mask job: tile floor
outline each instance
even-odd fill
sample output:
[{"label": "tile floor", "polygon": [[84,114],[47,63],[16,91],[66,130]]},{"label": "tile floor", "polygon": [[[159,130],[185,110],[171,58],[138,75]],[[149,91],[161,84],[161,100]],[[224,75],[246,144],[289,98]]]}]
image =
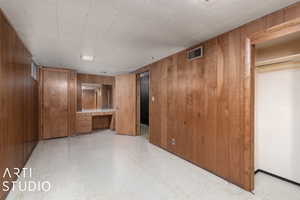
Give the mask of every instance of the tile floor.
[{"label": "tile floor", "polygon": [[32,178],[20,178],[19,181],[23,182],[27,180],[36,181],[47,181],[51,182],[52,187],[50,192],[23,192],[16,190],[11,192],[7,199],[12,200],[120,200],[237,200],[300,200],[300,188],[262,174],[257,174],[256,185],[256,195],[245,191],[202,169],[167,152],[151,144],[143,137],[136,137],[116,135],[111,130],[105,130],[93,134],[68,138],[43,141],[38,144],[26,166],[28,168],[32,168]]}]

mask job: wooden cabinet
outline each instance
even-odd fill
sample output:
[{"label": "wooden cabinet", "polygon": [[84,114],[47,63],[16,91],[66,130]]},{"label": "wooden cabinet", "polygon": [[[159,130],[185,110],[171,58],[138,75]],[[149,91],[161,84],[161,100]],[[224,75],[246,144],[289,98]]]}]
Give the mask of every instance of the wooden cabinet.
[{"label": "wooden cabinet", "polygon": [[95,111],[85,112],[77,112],[76,115],[76,133],[80,134],[83,133],[89,133],[96,129],[113,129],[114,127],[113,120],[114,111],[107,111],[93,110]]},{"label": "wooden cabinet", "polygon": [[40,71],[40,122],[41,139],[46,139],[64,137],[68,136],[73,134],[74,130],[75,122],[74,118],[76,113],[76,88],[73,87],[76,85],[76,73],[70,70],[51,68],[41,68]]},{"label": "wooden cabinet", "polygon": [[77,113],[76,116],[76,132],[79,133],[88,133],[92,131],[92,117],[91,113]]}]

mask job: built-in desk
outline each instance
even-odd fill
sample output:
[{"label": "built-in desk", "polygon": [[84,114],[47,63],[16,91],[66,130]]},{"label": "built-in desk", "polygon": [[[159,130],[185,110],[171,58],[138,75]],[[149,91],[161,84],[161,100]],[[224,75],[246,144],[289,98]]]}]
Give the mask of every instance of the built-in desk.
[{"label": "built-in desk", "polygon": [[79,133],[89,133],[96,129],[114,129],[114,116],[115,110],[113,109],[99,109],[95,110],[86,110],[80,111],[76,113],[76,132]]}]

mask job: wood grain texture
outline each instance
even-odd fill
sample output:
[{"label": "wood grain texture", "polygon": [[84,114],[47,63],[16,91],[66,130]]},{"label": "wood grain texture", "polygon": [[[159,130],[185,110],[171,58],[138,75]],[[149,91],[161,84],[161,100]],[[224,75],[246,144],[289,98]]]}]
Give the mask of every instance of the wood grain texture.
[{"label": "wood grain texture", "polygon": [[82,90],[82,108],[83,110],[88,109],[96,109],[97,107],[97,100],[96,91],[93,89],[86,89]]},{"label": "wood grain texture", "polygon": [[70,72],[69,87],[69,96],[70,94],[69,103],[69,107],[70,113],[69,111],[70,128],[69,126],[70,131],[69,135],[74,135],[76,132],[76,120],[77,102],[77,72],[73,71]]},{"label": "wood grain texture", "polygon": [[58,68],[40,67],[39,93],[40,123],[40,139],[48,139],[53,138],[70,136],[75,134],[76,112],[76,72],[66,69]]},{"label": "wood grain texture", "polygon": [[76,133],[89,133],[91,132],[93,127],[92,124],[92,117],[91,113],[77,113],[76,116]]},{"label": "wood grain texture", "polygon": [[[0,10],[0,94],[0,156],[1,154],[0,162],[1,186],[3,181],[12,181],[16,180],[16,176],[14,174],[12,178],[2,176],[5,169],[22,168],[25,164],[36,144],[38,139],[38,125],[37,121],[38,117],[37,106],[37,82],[31,78],[31,55],[23,44],[14,30]],[[0,189],[0,199],[4,199],[7,193]]]},{"label": "wood grain texture", "polygon": [[299,25],[300,19],[300,18],[296,18],[296,19],[277,25],[274,26],[257,32],[251,35],[251,43],[254,44],[255,44],[270,40],[284,36],[290,33],[297,32],[300,28],[300,23]]},{"label": "wood grain texture", "polygon": [[115,86],[116,94],[116,116],[115,120],[116,124],[116,132],[119,134],[133,135],[134,137],[136,134],[136,75],[134,74],[128,74],[124,75],[120,75],[116,76],[116,88]]},{"label": "wood grain texture", "polygon": [[259,63],[264,63],[267,61],[285,57],[287,57],[295,55],[300,55],[300,36],[299,39],[295,39],[290,41],[287,41],[283,43],[277,44],[273,44],[269,46],[257,49],[256,50],[256,62]]},{"label": "wood grain texture", "polygon": [[[78,73],[77,76],[77,111],[83,110],[82,109],[82,93],[81,84],[84,83],[102,84],[107,85],[111,85],[113,89],[112,89],[114,93],[115,77],[111,76],[94,75],[88,74],[82,74]],[[114,95],[112,95],[112,98],[111,103],[112,101],[114,106]]]},{"label": "wood grain texture", "polygon": [[270,64],[265,65],[257,67],[256,65],[256,73],[265,73],[277,71],[282,71],[292,69],[299,69],[300,67],[300,61],[288,61],[286,62]]},{"label": "wood grain texture", "polygon": [[61,137],[65,137],[69,135],[69,96],[68,92],[69,82],[68,83],[69,77],[69,71],[43,70],[43,105],[42,103],[43,114],[42,118],[43,124],[43,139],[56,138]]},{"label": "wood grain texture", "polygon": [[109,129],[109,128],[113,129],[113,125],[114,111],[111,111],[107,112],[77,112],[76,115],[76,134],[87,133],[89,133],[96,129]]},{"label": "wood grain texture", "polygon": [[150,105],[150,142],[178,155],[200,166],[249,191],[253,190],[254,186],[254,132],[253,128],[254,124],[254,81],[253,68],[254,52],[251,43],[264,41],[281,36],[297,30],[300,14],[300,3],[298,3],[263,17],[203,43],[204,47],[204,58],[191,61],[186,60],[186,50],[177,53],[154,63],[143,67],[134,73],[150,70],[150,98],[154,98]]}]

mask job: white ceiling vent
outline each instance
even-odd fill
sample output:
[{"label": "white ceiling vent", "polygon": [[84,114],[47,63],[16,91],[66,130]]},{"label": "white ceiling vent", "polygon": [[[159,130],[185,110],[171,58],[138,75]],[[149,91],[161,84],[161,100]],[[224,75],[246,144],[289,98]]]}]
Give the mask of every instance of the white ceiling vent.
[{"label": "white ceiling vent", "polygon": [[191,60],[197,59],[203,57],[203,46],[202,46],[195,48],[188,51],[187,53],[187,57],[190,61]]}]

